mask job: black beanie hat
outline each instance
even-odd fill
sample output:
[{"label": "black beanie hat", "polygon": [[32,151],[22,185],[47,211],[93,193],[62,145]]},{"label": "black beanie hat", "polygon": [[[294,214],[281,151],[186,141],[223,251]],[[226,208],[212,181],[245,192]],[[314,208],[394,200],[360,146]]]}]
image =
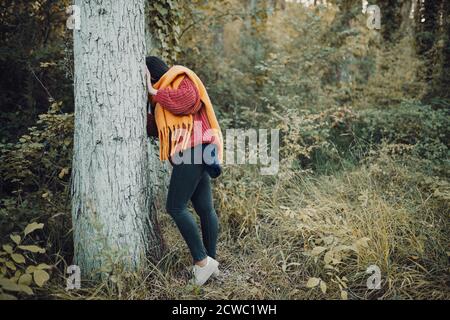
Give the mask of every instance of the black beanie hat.
[{"label": "black beanie hat", "polygon": [[152,83],[156,83],[169,69],[168,65],[163,61],[159,58],[155,56],[150,56],[146,57],[146,64],[148,69],[149,69],[151,76],[151,81]]}]

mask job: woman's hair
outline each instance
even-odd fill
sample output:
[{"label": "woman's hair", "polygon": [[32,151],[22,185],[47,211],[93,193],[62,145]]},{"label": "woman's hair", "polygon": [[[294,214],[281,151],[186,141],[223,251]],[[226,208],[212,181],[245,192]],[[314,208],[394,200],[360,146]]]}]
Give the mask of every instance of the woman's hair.
[{"label": "woman's hair", "polygon": [[151,81],[152,83],[156,83],[169,69],[169,67],[164,61],[159,58],[155,56],[150,56],[146,57],[146,64],[148,69],[149,69],[151,76]]}]

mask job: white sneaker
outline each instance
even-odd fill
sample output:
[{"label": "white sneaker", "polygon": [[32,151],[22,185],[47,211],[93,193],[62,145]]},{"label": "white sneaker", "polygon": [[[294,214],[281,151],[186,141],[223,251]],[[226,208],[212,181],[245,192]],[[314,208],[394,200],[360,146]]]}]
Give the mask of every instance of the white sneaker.
[{"label": "white sneaker", "polygon": [[218,271],[218,267],[219,263],[214,259],[208,256],[207,258],[207,262],[205,266],[201,267],[197,265],[194,265],[193,270],[193,283],[199,286],[203,285],[211,276],[211,275],[217,271]]}]

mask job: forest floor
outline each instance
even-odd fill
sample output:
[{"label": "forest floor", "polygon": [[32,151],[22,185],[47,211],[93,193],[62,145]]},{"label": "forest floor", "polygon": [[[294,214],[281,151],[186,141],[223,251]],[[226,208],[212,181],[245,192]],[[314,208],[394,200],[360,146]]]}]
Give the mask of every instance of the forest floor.
[{"label": "forest floor", "polygon": [[[406,166],[387,154],[380,153],[371,163],[347,169],[333,175],[313,175],[284,171],[272,178],[259,176],[258,171],[241,168],[229,168],[223,179],[214,182],[215,203],[221,224],[218,246],[218,259],[222,273],[218,279],[212,279],[201,288],[189,284],[191,261],[187,248],[176,227],[168,215],[161,210],[159,217],[167,247],[165,256],[156,267],[132,276],[124,274],[115,280],[122,284],[118,287],[106,284],[74,292],[66,292],[56,288],[52,296],[68,299],[91,298],[118,299],[412,299],[450,299],[448,279],[448,203],[442,199],[442,188],[448,188],[448,183],[441,179],[435,190],[428,178],[415,171],[414,165]],[[381,275],[381,289],[368,289],[367,279],[372,275],[366,271],[371,266],[380,269]],[[246,177],[242,176],[242,170],[246,170]]]}]

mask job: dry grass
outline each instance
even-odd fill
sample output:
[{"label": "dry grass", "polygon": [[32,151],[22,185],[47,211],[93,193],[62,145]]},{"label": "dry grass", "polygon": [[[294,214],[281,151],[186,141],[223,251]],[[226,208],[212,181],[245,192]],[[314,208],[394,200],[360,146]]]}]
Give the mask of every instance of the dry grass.
[{"label": "dry grass", "polygon": [[[199,289],[188,284],[190,259],[187,249],[174,224],[166,213],[160,212],[160,218],[169,250],[158,266],[119,281],[120,286],[109,287],[105,284],[82,291],[68,293],[55,287],[54,295],[60,298],[169,299],[444,299],[450,298],[448,253],[449,249],[448,201],[449,185],[444,181],[426,182],[427,178],[413,169],[387,155],[380,154],[369,164],[329,176],[316,176],[283,169],[277,177],[261,177],[256,168],[239,166],[227,168],[225,175],[215,183],[216,206],[221,222],[218,256],[223,272],[223,276]],[[369,276],[365,271],[369,265],[379,266],[382,276],[381,290],[367,290],[366,281]],[[324,285],[307,289],[306,284],[311,277],[320,278]]]}]

